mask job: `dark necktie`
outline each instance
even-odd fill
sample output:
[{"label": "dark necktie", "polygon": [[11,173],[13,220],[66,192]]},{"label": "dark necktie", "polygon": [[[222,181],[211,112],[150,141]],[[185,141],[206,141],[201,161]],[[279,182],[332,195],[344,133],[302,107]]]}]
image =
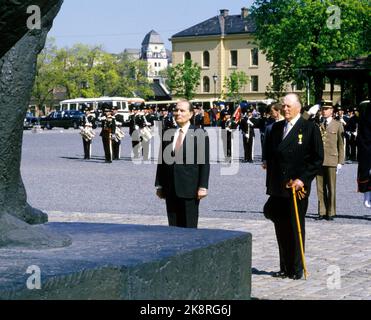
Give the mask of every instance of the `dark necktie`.
[{"label": "dark necktie", "polygon": [[324,122],[324,126],[325,130],[326,130],[328,123],[327,124],[327,119],[325,119]]}]

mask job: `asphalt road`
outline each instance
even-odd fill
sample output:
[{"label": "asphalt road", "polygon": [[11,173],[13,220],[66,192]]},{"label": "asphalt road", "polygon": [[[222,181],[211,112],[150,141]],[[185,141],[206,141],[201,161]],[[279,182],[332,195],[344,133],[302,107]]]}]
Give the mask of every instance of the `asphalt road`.
[{"label": "asphalt road", "polygon": [[[103,148],[99,133],[93,142],[92,160],[83,160],[82,140],[78,130],[53,129],[40,132],[24,131],[21,171],[30,204],[45,211],[54,211],[76,213],[103,213],[155,215],[166,215],[165,203],[155,196],[154,182],[156,169],[156,163],[134,163],[130,158],[131,146],[129,135],[124,138],[121,160],[108,164],[104,162]],[[259,135],[256,129],[255,163],[243,163],[239,161],[242,156],[242,139],[240,134],[236,133],[239,142],[234,150],[240,150],[239,155],[235,154],[233,164],[229,165],[218,161],[217,153],[213,151],[209,191],[209,196],[200,204],[200,215],[204,217],[214,217],[236,219],[263,219],[262,209],[267,197],[265,193],[265,172],[261,167],[261,156]],[[362,205],[363,195],[357,192],[356,178],[357,164],[346,164],[338,175],[337,190],[337,217],[334,222],[318,221],[318,223],[371,223],[371,211]],[[307,218],[314,222],[317,215],[317,199],[315,185],[313,183]],[[209,134],[215,137],[217,128],[209,128]]]}]

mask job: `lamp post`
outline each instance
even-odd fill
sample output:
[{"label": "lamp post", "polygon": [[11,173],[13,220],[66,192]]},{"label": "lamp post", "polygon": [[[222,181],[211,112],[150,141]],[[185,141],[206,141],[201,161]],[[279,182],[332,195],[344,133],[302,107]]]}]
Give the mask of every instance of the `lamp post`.
[{"label": "lamp post", "polygon": [[216,101],[216,84],[218,77],[215,73],[213,76],[214,86],[214,98]]}]

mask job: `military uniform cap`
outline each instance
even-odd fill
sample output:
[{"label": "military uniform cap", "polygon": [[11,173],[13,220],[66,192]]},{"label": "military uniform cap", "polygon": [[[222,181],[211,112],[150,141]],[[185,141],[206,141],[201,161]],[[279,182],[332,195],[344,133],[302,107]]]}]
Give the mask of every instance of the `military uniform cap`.
[{"label": "military uniform cap", "polygon": [[332,108],[333,106],[333,102],[330,100],[322,100],[320,106],[321,104],[321,108],[326,108],[326,107],[328,108]]}]

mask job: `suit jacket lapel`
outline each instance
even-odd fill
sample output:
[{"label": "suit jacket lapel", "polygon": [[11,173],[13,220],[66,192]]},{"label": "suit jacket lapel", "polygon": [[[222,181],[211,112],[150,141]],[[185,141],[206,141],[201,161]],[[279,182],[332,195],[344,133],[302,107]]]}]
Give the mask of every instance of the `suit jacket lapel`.
[{"label": "suit jacket lapel", "polygon": [[[289,145],[294,141],[298,140],[298,132],[301,127],[302,127],[303,118],[301,117],[300,117],[294,126],[287,135],[278,146],[278,149],[281,150],[285,148]],[[282,136],[283,134],[283,129],[282,131]]]}]

